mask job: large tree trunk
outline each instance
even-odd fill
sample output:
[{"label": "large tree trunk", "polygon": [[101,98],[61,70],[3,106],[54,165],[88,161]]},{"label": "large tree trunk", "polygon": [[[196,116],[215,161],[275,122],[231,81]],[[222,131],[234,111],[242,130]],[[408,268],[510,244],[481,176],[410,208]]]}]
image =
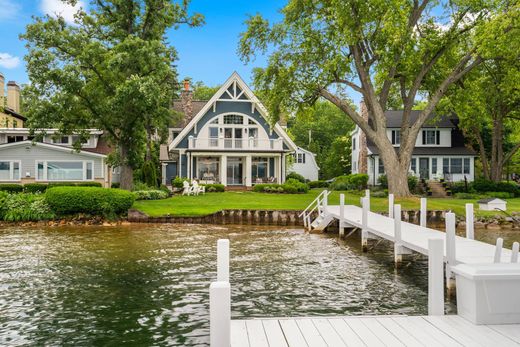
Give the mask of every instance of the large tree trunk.
[{"label": "large tree trunk", "polygon": [[121,162],[120,185],[120,189],[131,190],[133,187],[133,168],[128,164],[128,160],[127,155],[128,151],[125,145],[121,144],[119,149]]},{"label": "large tree trunk", "polygon": [[[398,197],[406,197],[411,195],[408,184],[409,160],[411,153],[406,153],[400,158],[401,155],[398,155],[393,146],[389,144],[380,143],[378,147],[380,150],[380,157],[383,161],[387,177],[389,193],[391,193]],[[377,141],[380,142],[389,142],[385,135],[383,141]]]}]

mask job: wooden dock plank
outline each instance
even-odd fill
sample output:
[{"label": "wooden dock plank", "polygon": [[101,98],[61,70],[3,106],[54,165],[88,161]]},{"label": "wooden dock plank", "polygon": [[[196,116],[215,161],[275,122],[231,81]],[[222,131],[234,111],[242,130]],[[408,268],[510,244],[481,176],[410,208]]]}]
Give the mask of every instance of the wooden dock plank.
[{"label": "wooden dock plank", "polygon": [[273,319],[262,320],[264,328],[265,333],[267,337],[268,343],[270,347],[287,347],[288,345],[278,320]]},{"label": "wooden dock plank", "polygon": [[404,344],[395,336],[380,323],[378,322],[376,318],[369,317],[367,318],[361,318],[360,321],[377,336],[380,340],[384,342],[385,345],[391,347],[397,346],[401,346]]},{"label": "wooden dock plank", "polygon": [[301,346],[305,347],[309,346],[294,319],[280,319],[279,323],[282,329],[287,342],[290,347],[297,347]]},{"label": "wooden dock plank", "polygon": [[489,325],[488,327],[507,337],[512,340],[519,344],[520,344],[520,326],[518,325],[508,324],[506,325]]},{"label": "wooden dock plank", "polygon": [[466,329],[461,329],[454,326],[447,321],[444,316],[426,316],[425,318],[428,322],[444,332],[461,344],[465,346],[486,346],[482,342]]},{"label": "wooden dock plank", "polygon": [[309,346],[316,347],[320,347],[322,346],[327,347],[327,345],[317,329],[312,322],[312,320],[307,318],[302,319],[296,319],[296,322],[306,341]]},{"label": "wooden dock plank", "polygon": [[244,320],[231,320],[231,333],[230,337],[231,343],[231,347],[238,347],[249,346],[249,341],[247,332],[246,323]]},{"label": "wooden dock plank", "polygon": [[425,346],[425,344],[420,341],[413,336],[406,330],[399,325],[390,317],[377,317],[376,319],[389,331],[400,340],[403,345],[412,347],[419,346]]},{"label": "wooden dock plank", "polygon": [[439,330],[421,317],[394,317],[394,321],[411,333],[413,333],[420,341],[424,343],[428,346],[459,346],[461,345],[443,332]]},{"label": "wooden dock plank", "polygon": [[262,322],[262,320],[246,320],[246,325],[249,341],[249,346],[254,347],[269,347],[269,345]]},{"label": "wooden dock plank", "polygon": [[348,347],[357,347],[366,346],[360,338],[344,320],[340,318],[329,318],[329,322]]},{"label": "wooden dock plank", "polygon": [[484,345],[489,346],[518,346],[513,340],[484,325],[475,325],[466,320],[462,317],[453,315],[445,316],[445,317],[448,322],[458,329],[463,329],[467,331],[472,334],[475,338],[479,339]]},{"label": "wooden dock plank", "polygon": [[345,343],[326,318],[316,318],[311,320],[314,325],[327,345],[327,346],[332,347],[332,346],[336,347],[345,347],[346,345]]},{"label": "wooden dock plank", "polygon": [[344,320],[350,327],[360,338],[367,346],[375,347],[380,346],[385,346],[383,342],[365,325],[360,321],[360,318],[345,317]]}]

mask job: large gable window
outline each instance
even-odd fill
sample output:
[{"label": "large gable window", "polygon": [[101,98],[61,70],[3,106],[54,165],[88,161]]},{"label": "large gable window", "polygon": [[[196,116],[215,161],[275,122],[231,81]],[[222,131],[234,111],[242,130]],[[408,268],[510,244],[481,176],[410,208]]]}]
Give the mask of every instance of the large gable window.
[{"label": "large gable window", "polygon": [[233,115],[224,115],[224,124],[243,124],[243,116],[239,115],[237,115],[231,114]]},{"label": "large gable window", "polygon": [[46,181],[74,181],[93,180],[94,165],[92,161],[37,161],[37,170],[36,179]]},{"label": "large gable window", "polygon": [[20,179],[20,161],[0,161],[0,181],[19,181]]}]

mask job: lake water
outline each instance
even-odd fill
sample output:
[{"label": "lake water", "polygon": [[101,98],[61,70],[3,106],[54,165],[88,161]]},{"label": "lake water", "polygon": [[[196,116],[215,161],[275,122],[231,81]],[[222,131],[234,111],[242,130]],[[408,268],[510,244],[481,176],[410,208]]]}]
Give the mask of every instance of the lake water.
[{"label": "lake water", "polygon": [[[216,240],[229,237],[231,244],[232,317],[388,314],[425,314],[427,310],[427,260],[418,254],[401,269],[394,270],[392,247],[383,241],[366,254],[361,253],[359,237],[353,236],[344,242],[331,235],[306,234],[302,230],[278,229],[249,226],[220,227],[205,225],[132,225],[116,227],[81,227],[29,228],[0,226],[0,345],[149,346],[153,345],[188,346],[202,346],[208,344],[208,289],[210,281],[216,278]],[[447,312],[454,312],[454,302],[446,301]]]}]

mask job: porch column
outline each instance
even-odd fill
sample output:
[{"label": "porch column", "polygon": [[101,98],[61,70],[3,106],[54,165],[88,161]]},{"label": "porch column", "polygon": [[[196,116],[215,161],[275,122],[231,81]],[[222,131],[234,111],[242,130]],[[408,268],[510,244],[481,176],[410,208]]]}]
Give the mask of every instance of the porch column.
[{"label": "porch column", "polygon": [[280,157],[274,157],[274,176],[276,180],[276,183],[281,183],[280,172]]},{"label": "porch column", "polygon": [[248,187],[252,186],[252,159],[251,155],[247,155],[245,158],[245,185]]},{"label": "porch column", "polygon": [[283,154],[281,154],[281,183],[285,183],[286,171],[285,172],[286,160],[285,153]]},{"label": "porch column", "polygon": [[220,158],[220,183],[226,186],[227,184],[227,157],[226,155],[222,155]]},{"label": "porch column", "polygon": [[191,154],[189,151],[187,154],[186,152],[187,164],[187,177],[190,181],[192,177],[191,169],[192,165],[191,164]]},{"label": "porch column", "polygon": [[167,163],[162,163],[161,166],[162,183],[164,185],[166,185],[166,169]]}]

